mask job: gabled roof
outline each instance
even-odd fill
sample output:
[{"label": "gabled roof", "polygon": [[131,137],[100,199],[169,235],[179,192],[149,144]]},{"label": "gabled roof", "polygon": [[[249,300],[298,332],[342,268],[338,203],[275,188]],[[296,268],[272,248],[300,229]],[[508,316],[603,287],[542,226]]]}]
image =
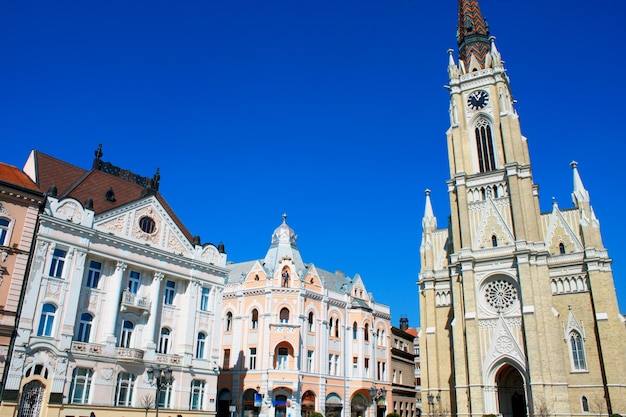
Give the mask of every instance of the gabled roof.
[{"label": "gabled roof", "polygon": [[0,163],[0,182],[19,187],[29,191],[38,192],[40,191],[39,187],[23,172],[18,168],[14,166],[2,163]]},{"label": "gabled roof", "polygon": [[[153,181],[136,175],[127,170],[113,169],[108,171],[119,171],[118,175],[98,168],[103,166],[112,167],[112,165],[100,162],[101,149],[98,149],[92,170],[85,170],[35,150],[31,154],[27,163],[32,169],[34,178],[32,178],[42,191],[47,192],[54,185],[57,190],[57,195],[59,199],[70,197],[85,205],[88,199],[92,199],[93,209],[96,215],[104,213],[151,195],[155,196],[190,242],[193,241],[193,236],[186,228],[160,193],[155,190],[158,186],[158,177]],[[152,184],[156,181],[156,187],[145,186],[138,183],[137,179],[146,180],[142,182]]]}]

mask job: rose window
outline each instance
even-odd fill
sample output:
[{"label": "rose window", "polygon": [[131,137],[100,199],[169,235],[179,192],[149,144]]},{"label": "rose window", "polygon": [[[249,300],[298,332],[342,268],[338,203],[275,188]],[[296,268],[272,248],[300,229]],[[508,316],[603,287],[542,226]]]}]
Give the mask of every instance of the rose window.
[{"label": "rose window", "polygon": [[498,311],[502,311],[511,307],[517,300],[517,290],[513,284],[505,280],[500,279],[489,282],[485,287],[484,295],[488,304]]}]

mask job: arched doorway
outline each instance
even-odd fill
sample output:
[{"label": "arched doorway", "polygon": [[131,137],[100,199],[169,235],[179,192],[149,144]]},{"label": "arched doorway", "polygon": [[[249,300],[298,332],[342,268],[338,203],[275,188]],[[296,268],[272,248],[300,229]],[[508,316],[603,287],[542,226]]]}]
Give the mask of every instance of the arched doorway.
[{"label": "arched doorway", "polygon": [[45,390],[45,386],[39,381],[35,380],[26,384],[23,388],[19,406],[18,417],[39,417],[42,407]]},{"label": "arched doorway", "polygon": [[496,376],[496,382],[498,397],[498,405],[499,413],[504,417],[527,417],[527,410],[525,386],[523,377],[519,371],[514,367],[507,364],[502,367],[498,372]]},{"label": "arched doorway", "polygon": [[315,411],[315,395],[312,391],[308,390],[303,394],[301,402],[301,417],[309,417],[311,413]]},{"label": "arched doorway", "polygon": [[243,404],[243,417],[258,417],[260,411],[261,401],[260,396],[255,389],[249,389],[244,392],[242,404]]},{"label": "arched doorway", "polygon": [[230,391],[226,389],[224,389],[219,392],[218,398],[217,409],[217,417],[230,417],[229,412],[229,407],[232,401],[232,397]]},{"label": "arched doorway", "polygon": [[368,404],[368,402],[365,397],[361,394],[356,393],[353,397],[351,403],[351,417],[367,417],[366,411]]},{"label": "arched doorway", "polygon": [[340,396],[335,393],[332,393],[327,396],[326,400],[325,409],[325,417],[339,417],[341,414],[343,406],[343,402]]}]

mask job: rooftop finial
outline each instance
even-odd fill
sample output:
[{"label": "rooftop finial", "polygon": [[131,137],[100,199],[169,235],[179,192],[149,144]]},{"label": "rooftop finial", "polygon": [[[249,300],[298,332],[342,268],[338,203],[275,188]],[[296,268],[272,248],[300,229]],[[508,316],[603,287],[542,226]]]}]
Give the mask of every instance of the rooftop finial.
[{"label": "rooftop finial", "polygon": [[286,224],[286,221],[287,215],[288,214],[284,213],[282,215],[283,220],[283,224]]}]

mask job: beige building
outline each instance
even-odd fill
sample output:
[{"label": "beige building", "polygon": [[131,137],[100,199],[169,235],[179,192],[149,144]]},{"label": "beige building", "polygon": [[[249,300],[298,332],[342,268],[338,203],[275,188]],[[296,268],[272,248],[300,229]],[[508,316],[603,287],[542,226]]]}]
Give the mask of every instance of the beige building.
[{"label": "beige building", "polygon": [[325,271],[310,263],[304,263],[297,246],[295,232],[287,225],[285,214],[282,224],[273,232],[269,249],[262,259],[227,265],[230,270],[223,296],[223,320],[221,324],[223,339],[218,386],[218,416],[236,415],[246,417],[308,417],[314,410],[328,417],[383,417],[390,411],[388,407],[391,390],[389,341],[390,337],[390,307],[375,303],[360,276],[349,278],[342,273]]},{"label": "beige building", "polygon": [[[157,406],[171,415],[214,415],[216,410],[216,391],[221,339],[221,296],[227,272],[223,245],[201,244],[199,237],[193,237],[176,216],[158,191],[159,175],[143,177],[104,161],[99,147],[91,169],[82,169],[36,151],[30,155],[24,170],[39,189],[48,190],[44,210],[39,217],[15,343],[6,377],[0,416],[31,417],[88,416],[92,412],[100,416],[143,417]],[[12,238],[20,252],[9,254],[7,261],[27,256],[30,245],[27,235],[20,241],[20,228],[33,230],[37,216],[37,205],[25,202],[24,214],[13,214],[13,207],[3,202],[5,210],[0,218],[15,221]]]},{"label": "beige building", "polygon": [[527,141],[522,132],[503,62],[476,0],[459,1],[458,60],[449,57],[450,127],[447,132],[450,178],[447,182],[451,208],[450,224],[439,230],[427,191],[424,217],[419,281],[422,337],[422,397],[430,399],[426,413],[480,416],[491,413],[509,417],[556,415],[562,416],[626,414],[626,331],[619,312],[608,253],[602,242],[599,223],[590,203],[590,194],[584,187],[577,165],[573,163],[572,208],[562,209],[555,202],[550,212],[540,214],[538,188],[533,179]]},{"label": "beige building", "polygon": [[404,317],[400,319],[400,326],[391,328],[392,339],[391,348],[392,395],[392,411],[403,417],[419,417],[420,411],[417,405],[417,395],[418,393],[415,378],[415,362],[414,341],[416,334],[415,329],[409,328],[407,318]]},{"label": "beige building", "polygon": [[[5,364],[9,362],[13,348],[13,338],[19,316],[25,279],[28,273],[28,263],[37,222],[37,218],[43,203],[44,198],[35,183],[18,168],[0,163],[0,387],[4,386],[5,377]],[[0,388],[0,399],[2,394],[2,389]]]}]

